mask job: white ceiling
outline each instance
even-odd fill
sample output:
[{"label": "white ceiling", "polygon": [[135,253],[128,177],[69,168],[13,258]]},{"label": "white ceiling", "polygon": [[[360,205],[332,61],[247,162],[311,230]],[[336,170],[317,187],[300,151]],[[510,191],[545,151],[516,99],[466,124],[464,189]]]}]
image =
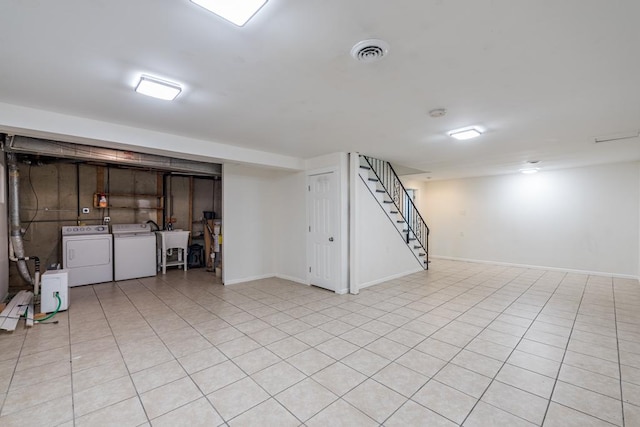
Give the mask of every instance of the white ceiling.
[{"label": "white ceiling", "polygon": [[[640,1],[630,0],[465,0],[270,0],[245,27],[236,27],[186,0],[17,0],[0,2],[0,98],[1,102],[307,159],[336,151],[357,151],[425,172],[434,179],[518,172],[526,160],[541,160],[541,167],[550,169],[640,159],[640,138],[596,144],[593,137],[640,130]],[[175,102],[158,101],[135,93],[132,87],[141,72],[182,83],[185,89]],[[389,55],[378,63],[356,63],[349,54],[352,45],[365,38],[381,38],[390,44]],[[475,124],[487,130],[481,137],[463,143],[446,136],[448,130]],[[448,110],[447,116],[433,120],[427,111],[442,107]]]}]

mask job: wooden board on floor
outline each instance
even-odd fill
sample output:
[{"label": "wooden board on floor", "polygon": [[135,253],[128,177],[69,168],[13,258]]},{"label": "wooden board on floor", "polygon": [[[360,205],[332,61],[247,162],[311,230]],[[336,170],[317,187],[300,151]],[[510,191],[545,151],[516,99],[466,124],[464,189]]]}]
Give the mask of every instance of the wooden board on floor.
[{"label": "wooden board on floor", "polygon": [[32,292],[22,290],[12,299],[4,310],[0,314],[0,329],[10,331],[14,331],[20,318],[26,311],[29,305],[32,301],[33,296]]}]

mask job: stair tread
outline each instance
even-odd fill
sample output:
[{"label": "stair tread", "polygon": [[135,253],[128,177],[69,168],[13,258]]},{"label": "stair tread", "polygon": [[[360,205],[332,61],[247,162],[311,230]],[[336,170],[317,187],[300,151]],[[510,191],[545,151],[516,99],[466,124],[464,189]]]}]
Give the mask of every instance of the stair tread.
[{"label": "stair tread", "polygon": [[370,170],[371,168],[367,166],[360,165],[360,168]]},{"label": "stair tread", "polygon": [[375,191],[379,193],[384,193],[387,191],[383,190],[377,189]]},{"label": "stair tread", "polygon": [[380,181],[376,178],[368,178],[368,180],[373,182],[377,182]]}]

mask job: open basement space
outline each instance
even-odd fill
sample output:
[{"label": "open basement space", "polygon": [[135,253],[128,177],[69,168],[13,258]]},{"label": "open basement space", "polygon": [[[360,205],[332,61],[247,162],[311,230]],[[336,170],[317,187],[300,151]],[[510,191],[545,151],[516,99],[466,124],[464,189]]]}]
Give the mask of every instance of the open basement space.
[{"label": "open basement space", "polygon": [[342,295],[273,277],[225,287],[203,269],[168,271],[166,275],[71,288],[71,308],[55,317],[56,322],[0,335],[0,425],[113,425],[124,426],[231,425],[323,426],[330,425],[369,426],[537,426],[640,426],[640,291],[637,280],[437,259],[429,269],[364,289],[357,295]]}]

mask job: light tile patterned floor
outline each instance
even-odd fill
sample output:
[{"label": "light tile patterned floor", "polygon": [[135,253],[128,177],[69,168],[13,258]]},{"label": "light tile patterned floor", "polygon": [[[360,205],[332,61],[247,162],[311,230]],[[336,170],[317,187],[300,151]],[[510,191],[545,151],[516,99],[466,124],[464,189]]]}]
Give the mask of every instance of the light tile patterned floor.
[{"label": "light tile patterned floor", "polygon": [[225,287],[203,270],[169,271],[167,276],[72,288],[70,310],[55,317],[58,322],[0,334],[0,425],[125,426],[300,426],[533,426],[640,426],[640,286],[638,281],[471,263],[435,260],[429,270],[362,290],[359,295],[342,295],[277,279],[269,279]]}]

